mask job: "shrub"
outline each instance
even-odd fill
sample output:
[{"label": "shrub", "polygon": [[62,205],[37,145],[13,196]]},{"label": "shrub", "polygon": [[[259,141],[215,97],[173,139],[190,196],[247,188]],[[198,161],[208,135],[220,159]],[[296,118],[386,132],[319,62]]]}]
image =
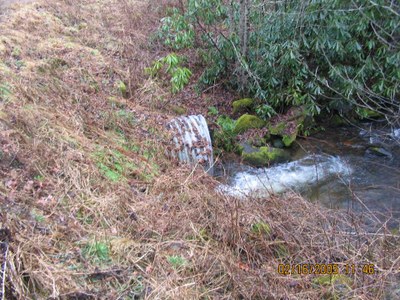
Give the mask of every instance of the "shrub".
[{"label": "shrub", "polygon": [[354,110],[358,107],[376,110],[389,117],[398,118],[399,105],[400,55],[399,47],[400,21],[399,6],[397,2],[387,0],[345,1],[341,0],[285,1],[272,3],[268,1],[254,0],[227,3],[221,0],[188,0],[181,17],[187,24],[184,28],[192,24],[197,31],[203,44],[202,56],[207,67],[200,80],[201,84],[210,85],[219,80],[223,80],[234,89],[262,100],[264,104],[259,111],[264,117],[275,110],[284,110],[289,106],[306,105],[310,115],[320,114],[321,109],[338,111],[343,114]]},{"label": "shrub", "polygon": [[188,83],[192,73],[189,69],[181,66],[183,62],[183,58],[173,53],[168,55],[153,62],[153,66],[144,70],[151,76],[162,75],[170,77],[171,89],[172,93],[176,93],[182,90]]}]

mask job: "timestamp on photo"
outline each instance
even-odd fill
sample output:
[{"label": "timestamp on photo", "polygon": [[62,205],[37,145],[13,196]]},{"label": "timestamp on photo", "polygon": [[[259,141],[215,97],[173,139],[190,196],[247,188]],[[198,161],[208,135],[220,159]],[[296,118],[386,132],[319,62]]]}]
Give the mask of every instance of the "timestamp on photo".
[{"label": "timestamp on photo", "polygon": [[320,264],[279,264],[277,270],[278,273],[282,275],[307,275],[311,274],[320,275],[329,275],[344,274],[349,275],[359,273],[367,274],[368,275],[372,275],[376,273],[376,269],[374,264],[359,264],[361,265],[353,264],[348,264],[326,263],[322,263]]}]

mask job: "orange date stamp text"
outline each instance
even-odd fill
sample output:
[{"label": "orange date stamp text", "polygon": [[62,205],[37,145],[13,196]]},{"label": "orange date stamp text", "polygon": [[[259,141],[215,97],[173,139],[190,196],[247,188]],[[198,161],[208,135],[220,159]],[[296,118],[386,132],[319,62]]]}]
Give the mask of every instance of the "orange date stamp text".
[{"label": "orange date stamp text", "polygon": [[348,275],[350,274],[354,274],[358,272],[365,274],[372,275],[376,272],[374,264],[364,264],[360,265],[350,264],[342,264],[340,265],[336,263],[323,263],[321,264],[279,264],[277,270],[278,273],[282,275],[308,275],[310,274],[321,275],[325,274],[329,275],[344,274]]}]

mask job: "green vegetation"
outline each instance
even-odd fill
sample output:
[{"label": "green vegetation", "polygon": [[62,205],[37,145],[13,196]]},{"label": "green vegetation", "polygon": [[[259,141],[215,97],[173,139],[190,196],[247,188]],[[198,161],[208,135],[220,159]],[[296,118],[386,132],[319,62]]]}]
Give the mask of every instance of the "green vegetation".
[{"label": "green vegetation", "polygon": [[9,85],[5,83],[0,83],[0,101],[7,101],[12,93],[11,94],[11,89]]},{"label": "green vegetation", "polygon": [[261,128],[266,124],[263,120],[256,116],[247,114],[244,114],[237,120],[235,125],[234,132],[237,134],[243,133],[249,129],[260,128]]},{"label": "green vegetation", "polygon": [[182,16],[177,8],[172,8],[167,11],[168,16],[161,19],[161,26],[158,33],[159,38],[163,39],[165,45],[177,50],[192,46],[194,42],[195,34],[193,26],[186,21],[184,16]]},{"label": "green vegetation", "polygon": [[[199,82],[208,86],[222,79],[231,87],[243,93],[254,96],[264,102],[257,110],[262,117],[291,106],[305,105],[309,115],[319,114],[322,110],[346,113],[353,111],[363,114],[358,108],[366,108],[394,118],[399,107],[400,54],[398,41],[400,17],[397,4],[387,0],[369,1],[317,0],[308,2],[300,1],[281,2],[253,1],[229,2],[218,0],[189,0],[181,11],[174,10],[174,19],[169,19],[171,31],[164,26],[163,36],[184,34],[189,28],[192,36],[192,28],[196,29],[200,39],[203,43],[201,52],[206,69]],[[191,39],[186,39],[185,47],[194,45]]]},{"label": "green vegetation", "polygon": [[271,230],[270,226],[266,223],[261,221],[261,222],[254,223],[251,227],[251,229],[253,233],[263,235],[270,236],[271,232]]},{"label": "green vegetation", "polygon": [[35,209],[34,208],[31,212],[32,217],[34,218],[36,222],[41,223],[45,222],[46,218],[45,217],[42,213]]},{"label": "green vegetation", "polygon": [[261,147],[256,150],[256,151],[249,153],[247,153],[243,152],[242,155],[243,161],[253,166],[260,167],[265,167],[270,165],[271,163],[276,162],[282,162],[288,160],[288,155],[284,150],[276,148],[268,147]]},{"label": "green vegetation", "polygon": [[227,152],[240,152],[240,147],[241,146],[237,145],[236,138],[237,134],[235,132],[236,122],[230,118],[226,116],[219,116],[216,122],[218,126],[218,128],[214,130],[212,135],[213,139],[213,144],[216,149],[221,149]]},{"label": "green vegetation", "polygon": [[109,253],[109,248],[108,243],[104,242],[96,241],[92,241],[94,242],[89,243],[84,246],[82,250],[82,254],[85,258],[93,261],[96,263],[104,263],[109,261],[110,260]]},{"label": "green vegetation", "polygon": [[209,106],[211,107],[208,107],[208,115],[211,116],[217,116],[219,113],[217,108],[213,106]]},{"label": "green vegetation", "polygon": [[171,264],[173,268],[178,270],[186,265],[187,265],[187,261],[184,257],[177,255],[173,255],[171,256],[167,256],[167,261]]},{"label": "green vegetation", "polygon": [[237,100],[232,103],[233,111],[234,114],[242,113],[251,113],[251,112],[254,107],[254,100],[250,98],[245,98],[243,99]]},{"label": "green vegetation", "polygon": [[122,97],[126,98],[127,96],[127,88],[124,82],[123,81],[119,81],[118,83],[118,87],[119,91],[122,96]]},{"label": "green vegetation", "polygon": [[175,94],[183,89],[188,83],[192,73],[189,69],[185,67],[180,67],[184,59],[181,57],[173,53],[171,53],[166,56],[155,61],[153,63],[151,67],[145,69],[146,73],[153,77],[157,75],[161,74],[161,76],[169,76],[171,85],[171,92]]}]

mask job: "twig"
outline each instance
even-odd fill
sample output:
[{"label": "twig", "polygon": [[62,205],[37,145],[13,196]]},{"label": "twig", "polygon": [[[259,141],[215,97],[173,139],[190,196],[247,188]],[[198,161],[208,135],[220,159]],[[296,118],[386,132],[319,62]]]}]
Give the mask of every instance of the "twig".
[{"label": "twig", "polygon": [[5,298],[5,281],[6,275],[7,263],[8,249],[9,251],[8,243],[5,242],[0,244],[5,245],[4,260],[2,267],[2,285],[1,289],[2,293],[2,297],[1,300],[4,300]]}]

